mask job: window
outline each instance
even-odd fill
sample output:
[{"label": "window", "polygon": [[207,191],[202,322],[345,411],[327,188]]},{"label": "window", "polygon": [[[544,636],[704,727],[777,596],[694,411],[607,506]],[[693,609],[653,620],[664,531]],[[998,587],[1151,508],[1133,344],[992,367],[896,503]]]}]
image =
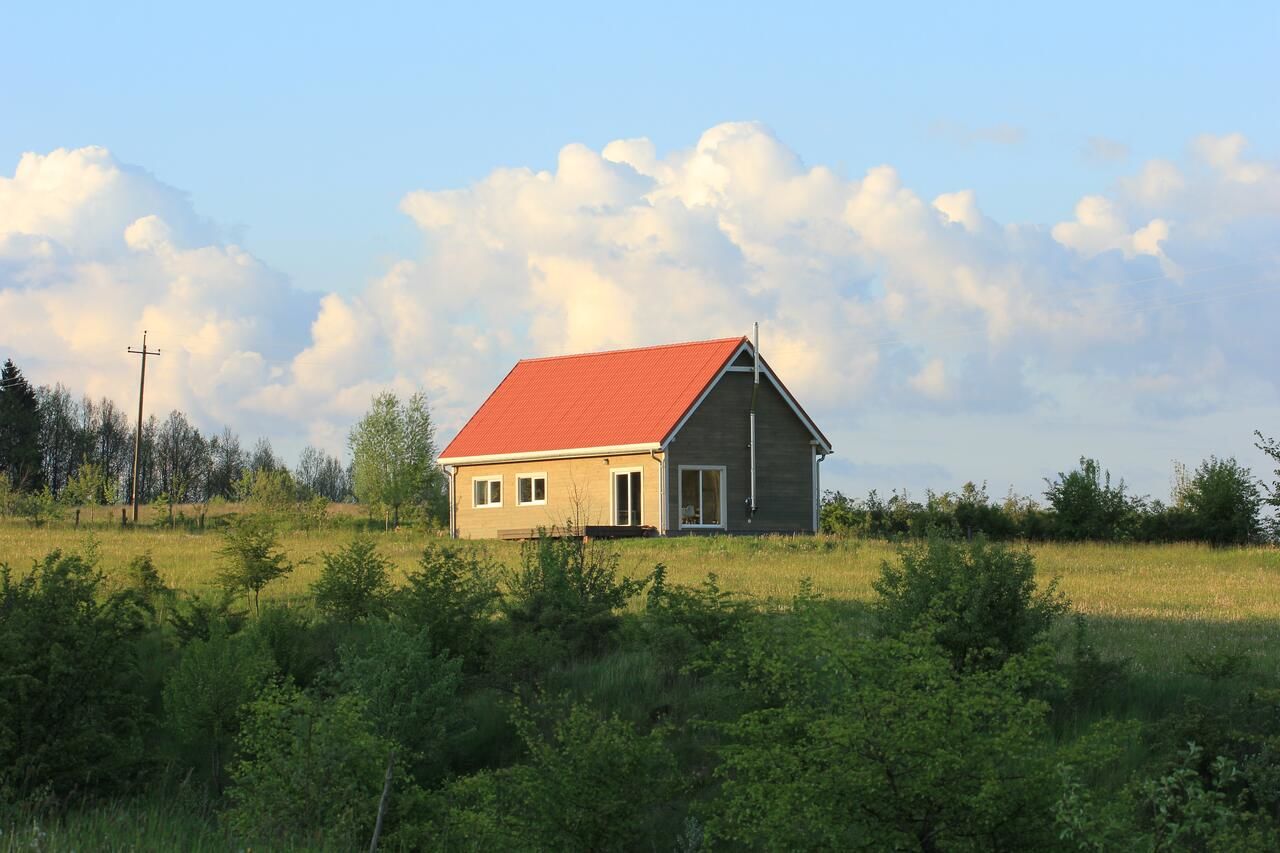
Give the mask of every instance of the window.
[{"label": "window", "polygon": [[725,513],[724,467],[693,467],[679,466],[679,477],[680,526],[685,528],[710,527],[725,527],[724,519]]},{"label": "window", "polygon": [[613,483],[612,497],[614,524],[620,526],[638,526],[642,524],[642,510],[643,498],[641,469],[621,469],[612,471]]},{"label": "window", "polygon": [[537,473],[535,474],[522,474],[517,476],[517,505],[541,505],[546,503],[546,484],[547,478],[545,473]]},{"label": "window", "polygon": [[502,507],[502,476],[482,477],[473,478],[473,508]]}]

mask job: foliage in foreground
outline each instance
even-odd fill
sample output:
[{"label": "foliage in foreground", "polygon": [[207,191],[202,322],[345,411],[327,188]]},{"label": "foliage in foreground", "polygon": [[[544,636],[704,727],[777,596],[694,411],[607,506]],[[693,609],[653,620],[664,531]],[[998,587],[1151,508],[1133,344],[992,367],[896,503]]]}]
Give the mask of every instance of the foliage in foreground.
[{"label": "foliage in foreground", "polygon": [[173,598],[154,562],[139,558],[122,588],[107,588],[87,558],[52,555],[20,581],[5,576],[0,609],[0,675],[21,686],[41,717],[0,693],[0,747],[8,761],[35,743],[42,758],[3,778],[0,827],[47,826],[54,847],[150,846],[87,816],[123,793],[172,791],[223,846],[352,848],[369,844],[390,754],[396,754],[383,838],[385,849],[1203,849],[1275,849],[1280,797],[1280,695],[1228,650],[1207,649],[1187,662],[1188,677],[1204,687],[1199,703],[1172,700],[1145,724],[1097,724],[1108,715],[1133,716],[1140,674],[1099,655],[1079,620],[1074,633],[1052,627],[1066,605],[1053,587],[1037,588],[1029,554],[999,546],[934,538],[884,566],[873,607],[825,601],[806,591],[790,602],[754,601],[724,590],[713,576],[696,586],[673,585],[660,565],[642,582],[619,576],[617,553],[563,541],[530,544],[500,595],[497,566],[481,551],[450,545],[429,547],[404,588],[390,590],[376,547],[354,543],[327,565],[330,601],[267,606],[256,617],[228,599]]}]

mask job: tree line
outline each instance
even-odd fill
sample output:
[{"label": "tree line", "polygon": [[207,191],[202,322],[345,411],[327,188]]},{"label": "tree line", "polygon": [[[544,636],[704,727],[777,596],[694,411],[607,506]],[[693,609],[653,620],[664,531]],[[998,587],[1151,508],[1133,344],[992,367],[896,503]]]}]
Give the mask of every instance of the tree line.
[{"label": "tree line", "polygon": [[[271,505],[319,499],[329,503],[355,500],[383,510],[397,523],[405,506],[439,514],[443,477],[435,468],[434,430],[424,396],[417,394],[404,403],[391,393],[375,395],[368,413],[352,430],[349,439],[350,463],[308,444],[291,468],[263,436],[247,446],[229,426],[216,433],[203,434],[182,411],[174,410],[162,419],[152,415],[143,422],[138,450],[137,483],[139,502],[166,506],[171,519],[176,505],[257,499]],[[111,399],[76,398],[63,384],[33,386],[10,358],[0,372],[0,492],[16,495],[27,509],[22,514],[36,516],[57,507],[126,503],[132,499],[136,423]]]},{"label": "tree line", "polygon": [[[1045,481],[1044,502],[1011,492],[1002,500],[992,500],[985,484],[966,483],[958,492],[927,492],[923,501],[912,499],[906,491],[895,491],[886,499],[873,490],[863,499],[852,498],[838,491],[825,492],[820,512],[820,529],[829,534],[884,538],[922,538],[931,533],[970,537],[980,533],[992,538],[1043,541],[1171,542],[1197,541],[1219,546],[1263,543],[1280,535],[1280,521],[1266,515],[1267,508],[1280,509],[1280,467],[1275,471],[1275,483],[1269,487],[1234,459],[1211,456],[1193,470],[1176,464],[1170,501],[1133,494],[1122,479],[1113,482],[1111,474],[1095,459],[1082,456],[1077,467]],[[1256,433],[1258,448],[1280,465],[1280,443]]]}]

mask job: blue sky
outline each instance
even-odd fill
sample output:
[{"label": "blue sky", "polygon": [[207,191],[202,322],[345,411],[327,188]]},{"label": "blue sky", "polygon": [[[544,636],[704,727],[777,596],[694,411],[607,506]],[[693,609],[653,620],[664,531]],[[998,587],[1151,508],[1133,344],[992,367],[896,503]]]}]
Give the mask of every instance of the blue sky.
[{"label": "blue sky", "polygon": [[[1263,319],[1277,309],[1280,13],[1276,4],[796,4],[492,5],[58,4],[9,7],[0,40],[0,241],[0,309],[11,312],[0,341],[46,379],[78,377],[83,391],[129,397],[113,376],[114,340],[75,315],[80,310],[179,340],[188,375],[159,380],[157,405],[183,406],[207,428],[225,422],[294,450],[309,440],[340,450],[345,427],[375,387],[428,388],[447,435],[518,356],[739,332],[761,318],[770,344],[845,449],[831,471],[843,487],[953,487],[971,476],[1029,491],[1088,451],[1155,494],[1166,492],[1171,460],[1233,453],[1255,466],[1251,429],[1280,431],[1274,364],[1280,353]],[[674,319],[658,320],[635,299],[653,284]],[[628,317],[623,329],[596,330],[591,312]],[[852,365],[823,383],[817,364]],[[720,324],[707,321],[708,305],[730,306]]]},{"label": "blue sky", "polygon": [[[574,141],[597,147],[621,137],[648,136],[662,149],[681,146],[721,120],[765,122],[809,163],[825,163],[851,174],[890,162],[925,196],[971,186],[995,219],[1051,223],[1066,216],[1080,195],[1102,189],[1130,162],[1178,155],[1195,134],[1241,132],[1261,151],[1276,152],[1280,136],[1275,100],[1280,13],[1275,3],[871,4],[652,3],[613,8],[597,4],[216,4],[18,4],[7,9],[0,65],[0,162],[13,163],[22,152],[94,144],[190,193],[202,214],[239,229],[244,244],[307,289],[349,291],[380,272],[385,257],[413,250],[418,234],[396,208],[407,189],[460,187],[505,164],[550,168],[561,146]],[[1126,160],[1100,162],[1082,154],[1093,137],[1117,141],[1132,152]],[[1012,130],[1016,145],[988,141],[992,129]]]}]

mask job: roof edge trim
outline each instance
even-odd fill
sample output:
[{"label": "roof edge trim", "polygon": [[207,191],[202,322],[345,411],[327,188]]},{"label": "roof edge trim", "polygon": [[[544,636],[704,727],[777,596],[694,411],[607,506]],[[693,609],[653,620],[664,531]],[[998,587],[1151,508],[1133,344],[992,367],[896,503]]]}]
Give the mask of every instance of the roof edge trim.
[{"label": "roof edge trim", "polygon": [[662,445],[656,441],[636,444],[521,452],[472,456],[439,457],[436,462],[441,465],[458,465],[525,461],[603,456],[611,454],[640,453],[662,450]]},{"label": "roof edge trim", "polygon": [[[665,437],[662,443],[663,449],[674,440],[682,428],[727,373],[740,371],[732,367],[733,363],[742,352],[754,353],[751,342],[744,338],[742,345],[733,352],[700,395],[685,412],[681,418]],[[760,357],[760,371],[774,387],[827,454],[831,454],[833,449],[831,444],[771,369],[765,359]]]}]

